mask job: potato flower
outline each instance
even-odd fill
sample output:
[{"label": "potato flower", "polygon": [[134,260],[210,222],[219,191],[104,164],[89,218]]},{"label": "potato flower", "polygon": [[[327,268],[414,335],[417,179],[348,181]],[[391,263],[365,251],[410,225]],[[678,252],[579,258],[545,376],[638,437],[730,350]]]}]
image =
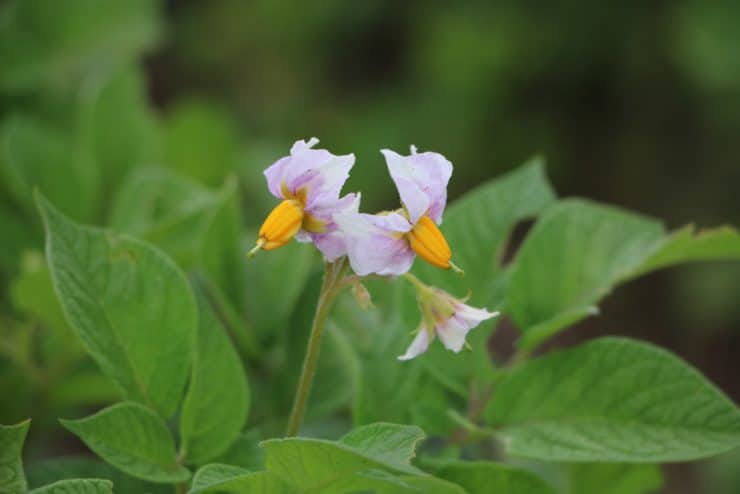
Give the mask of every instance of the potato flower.
[{"label": "potato flower", "polygon": [[248,255],[253,256],[260,250],[271,250],[281,247],[294,238],[300,242],[312,242],[330,262],[347,254],[343,234],[333,220],[333,214],[340,212],[353,213],[358,211],[360,194],[348,194],[340,198],[341,190],[355,161],[354,154],[337,156],[324,149],[311,149],[320,141],[312,137],[308,142],[301,140],[295,142],[288,156],[281,158],[264,171],[269,191],[282,202],[269,213],[259,231],[256,245]]},{"label": "potato flower", "polygon": [[406,275],[416,288],[419,305],[422,315],[422,320],[416,336],[404,354],[398,357],[399,360],[410,360],[423,353],[427,350],[430,343],[438,336],[444,347],[456,353],[461,351],[466,344],[467,333],[484,321],[499,316],[499,312],[490,312],[485,309],[476,308],[466,304],[464,300],[458,299],[441,289],[425,285],[411,275]]},{"label": "potato flower", "polygon": [[447,187],[452,171],[452,165],[442,154],[431,152],[419,153],[413,145],[409,156],[402,156],[390,150],[382,150],[389,171],[399,193],[403,209],[373,215],[354,212],[338,212],[333,217],[345,235],[347,253],[353,270],[360,276],[372,274],[385,275],[401,275],[409,270],[416,255],[435,266],[462,272],[451,261],[452,254],[449,245],[437,225],[441,224],[447,197]]}]

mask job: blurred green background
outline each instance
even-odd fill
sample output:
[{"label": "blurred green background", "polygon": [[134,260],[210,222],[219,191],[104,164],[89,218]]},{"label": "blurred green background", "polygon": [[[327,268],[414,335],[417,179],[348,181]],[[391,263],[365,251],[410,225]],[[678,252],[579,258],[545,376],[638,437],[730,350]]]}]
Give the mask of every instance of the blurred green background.
[{"label": "blurred green background", "polygon": [[[393,207],[397,199],[378,149],[386,147],[405,152],[410,144],[445,154],[456,166],[450,189],[452,198],[540,153],[548,159],[548,175],[561,196],[580,195],[662,218],[672,228],[691,222],[703,227],[740,223],[740,3],[732,1],[616,2],[567,1],[544,5],[540,2],[390,2],[166,1],[111,1],[7,1],[0,5],[0,315],[0,422],[7,423],[32,415],[35,427],[54,429],[57,415],[71,404],[97,403],[112,399],[91,363],[73,364],[86,370],[40,394],[50,373],[67,369],[79,349],[69,349],[58,359],[60,345],[75,347],[56,307],[40,251],[44,240],[30,192],[37,186],[66,213],[80,221],[151,235],[154,222],[166,221],[174,209],[195,207],[178,201],[178,193],[193,198],[226,184],[241,191],[239,210],[245,230],[256,227],[274,202],[266,193],[261,172],[298,139],[316,136],[335,154],[354,152],[358,160],[346,190],[363,190],[364,211]],[[740,402],[740,268],[735,264],[718,263],[677,268],[648,276],[621,288],[603,304],[602,316],[586,321],[554,343],[559,346],[601,333],[633,335],[668,347],[695,365],[736,401]],[[668,467],[667,493],[740,492],[736,455],[698,465]],[[141,200],[135,174],[144,167],[162,175],[170,196],[152,204]],[[31,454],[43,457],[75,449],[62,439],[52,443],[37,441]],[[25,341],[48,327],[53,331],[40,348]],[[503,328],[494,343],[506,348],[514,331]],[[186,265],[192,253],[186,240],[176,258]]]}]

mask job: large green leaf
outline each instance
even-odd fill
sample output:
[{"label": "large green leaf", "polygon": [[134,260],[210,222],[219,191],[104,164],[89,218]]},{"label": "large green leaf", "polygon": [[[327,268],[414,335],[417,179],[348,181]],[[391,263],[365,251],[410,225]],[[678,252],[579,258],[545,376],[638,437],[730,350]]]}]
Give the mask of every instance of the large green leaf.
[{"label": "large green leaf", "polygon": [[357,429],[338,441],[330,441],[318,439],[296,438],[267,440],[261,443],[266,455],[265,463],[267,470],[276,473],[287,480],[291,485],[308,490],[330,485],[343,479],[368,470],[381,470],[391,473],[417,475],[423,473],[410,464],[410,460],[413,456],[415,444],[423,438],[423,433],[416,427],[391,424],[373,424]]},{"label": "large green leaf", "polygon": [[76,420],[60,420],[65,427],[83,440],[88,447],[107,462],[125,472],[139,478],[155,482],[172,483],[186,481],[190,476],[190,471],[178,464],[174,441],[164,422],[152,411],[141,404],[130,402],[125,402],[107,408],[87,418]]},{"label": "large green leaf", "polygon": [[506,309],[524,334],[521,344],[526,348],[531,348],[564,327],[596,311],[595,304],[612,289],[615,284],[634,270],[656,249],[663,237],[663,227],[659,222],[613,208],[579,200],[567,200],[559,203],[544,214],[530,232],[515,259],[506,295]]},{"label": "large green leaf", "polygon": [[85,77],[96,76],[121,64],[133,61],[143,49],[151,46],[158,36],[157,0],[133,0],[124,2],[102,3],[95,0],[75,0],[62,3],[51,3],[40,0],[17,0],[5,7],[5,24],[0,31],[0,58],[3,62],[3,70],[0,76],[0,89],[13,90],[70,87]]},{"label": "large green leaf", "polygon": [[276,474],[269,472],[251,472],[242,468],[220,464],[210,464],[202,468],[195,474],[189,494],[211,493],[258,494],[287,494],[295,492]]},{"label": "large green leaf", "polygon": [[225,452],[237,437],[246,420],[250,401],[248,384],[239,358],[231,342],[207,303],[199,296],[200,315],[197,344],[195,349],[191,381],[184,401],[180,423],[182,446],[187,462],[195,464],[202,464]]},{"label": "large green leaf", "polygon": [[597,311],[596,304],[618,284],[647,272],[683,262],[723,259],[740,259],[740,236],[735,229],[726,227],[705,231],[695,236],[693,226],[686,227],[668,235],[660,221],[587,201],[570,199],[559,203],[542,216],[525,240],[514,262],[506,294],[506,309],[524,333],[520,345],[526,349],[531,349],[564,328]]},{"label": "large green leaf", "polygon": [[22,457],[22,449],[28,429],[30,421],[26,421],[13,426],[0,425],[0,492],[17,493],[21,493],[26,491],[26,481],[23,470]]},{"label": "large green leaf", "polygon": [[174,413],[185,385],[197,323],[197,307],[187,280],[170,259],[146,243],[108,231],[78,225],[63,216],[40,196],[38,202],[47,232],[47,255],[56,291],[70,323],[77,332],[86,348],[105,373],[115,381],[130,399],[149,404],[165,417]]},{"label": "large green leaf", "polygon": [[583,463],[570,466],[569,477],[569,494],[646,494],[656,492],[663,484],[660,468],[654,465],[644,464],[599,464]]},{"label": "large green leaf", "polygon": [[548,461],[592,462],[596,461],[649,463],[692,460],[724,452],[740,445],[740,410],[696,370],[666,351],[648,344],[626,339],[602,338],[569,350],[558,352],[527,362],[516,369],[498,386],[485,414],[488,424],[496,428],[510,454]]},{"label": "large green leaf", "polygon": [[68,480],[62,480],[46,486],[30,491],[29,494],[113,494],[113,484],[110,480],[96,479],[70,479]]},{"label": "large green leaf", "polygon": [[473,462],[466,462],[458,461],[444,464],[436,471],[436,475],[440,477],[461,485],[471,494],[505,493],[510,494],[555,494],[554,489],[543,480],[530,472],[498,463],[481,461]]},{"label": "large green leaf", "polygon": [[171,494],[170,486],[159,484],[154,484],[128,475],[106,463],[90,457],[74,456],[52,458],[33,463],[27,466],[26,473],[30,488],[37,488],[63,480],[86,478],[101,478],[111,480],[114,484],[116,493],[134,493]]}]

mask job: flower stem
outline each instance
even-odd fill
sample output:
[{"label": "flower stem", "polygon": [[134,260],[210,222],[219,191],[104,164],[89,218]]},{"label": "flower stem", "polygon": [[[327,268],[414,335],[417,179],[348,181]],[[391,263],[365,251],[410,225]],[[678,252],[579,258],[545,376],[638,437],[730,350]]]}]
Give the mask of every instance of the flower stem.
[{"label": "flower stem", "polygon": [[335,299],[343,287],[342,279],[347,269],[347,259],[343,258],[334,263],[326,263],[324,277],[318,300],[301,373],[295,395],[292,409],[286,432],[286,436],[290,437],[298,434],[302,422],[316,369],[324,326],[329,313]]}]

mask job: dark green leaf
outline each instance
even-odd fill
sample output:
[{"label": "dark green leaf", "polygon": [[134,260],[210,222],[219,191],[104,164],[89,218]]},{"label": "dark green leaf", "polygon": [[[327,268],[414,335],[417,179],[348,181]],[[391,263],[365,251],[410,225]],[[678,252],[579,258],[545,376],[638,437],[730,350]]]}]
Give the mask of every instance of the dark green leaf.
[{"label": "dark green leaf", "polygon": [[164,422],[151,410],[137,403],[128,402],[114,405],[86,418],[77,420],[60,420],[65,427],[79,437],[98,455],[112,465],[129,474],[142,479],[155,482],[172,483],[186,481],[190,476],[190,472],[177,463],[174,441]]}]

